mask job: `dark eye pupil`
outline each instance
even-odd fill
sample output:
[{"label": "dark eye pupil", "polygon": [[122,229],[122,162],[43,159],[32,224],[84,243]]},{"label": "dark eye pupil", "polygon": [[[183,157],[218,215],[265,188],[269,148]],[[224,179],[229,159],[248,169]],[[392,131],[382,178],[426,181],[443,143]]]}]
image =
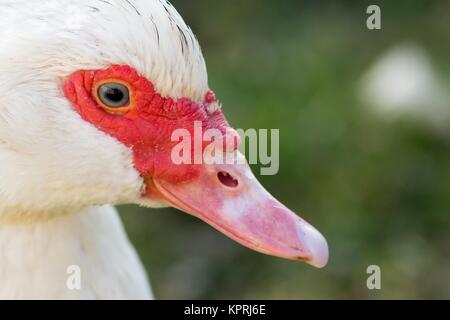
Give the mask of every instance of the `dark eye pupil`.
[{"label": "dark eye pupil", "polygon": [[117,83],[107,83],[99,87],[98,91],[98,95],[102,102],[109,107],[117,108],[125,106],[129,103],[129,92],[128,88],[124,85]]},{"label": "dark eye pupil", "polygon": [[106,91],[105,96],[111,101],[118,102],[122,100],[124,96],[123,92],[116,88],[110,88]]}]

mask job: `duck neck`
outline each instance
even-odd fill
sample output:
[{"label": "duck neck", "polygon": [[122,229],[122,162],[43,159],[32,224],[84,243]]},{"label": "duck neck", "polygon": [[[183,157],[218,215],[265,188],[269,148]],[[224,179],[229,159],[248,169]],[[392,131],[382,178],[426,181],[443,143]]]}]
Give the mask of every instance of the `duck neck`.
[{"label": "duck neck", "polygon": [[130,244],[116,210],[110,206],[93,206],[74,213],[57,214],[43,221],[28,221],[21,223],[17,221],[0,222],[0,293],[0,298],[11,299],[124,299],[132,298],[139,299],[152,298],[145,273],[134,249]]}]

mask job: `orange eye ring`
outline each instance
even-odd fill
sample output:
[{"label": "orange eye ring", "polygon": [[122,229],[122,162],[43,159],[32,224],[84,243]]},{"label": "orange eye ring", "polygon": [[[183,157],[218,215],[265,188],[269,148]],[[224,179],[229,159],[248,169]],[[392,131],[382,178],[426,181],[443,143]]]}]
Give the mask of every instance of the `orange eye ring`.
[{"label": "orange eye ring", "polygon": [[114,114],[124,114],[128,112],[133,109],[134,105],[134,100],[135,94],[134,90],[128,82],[118,79],[111,78],[102,80],[94,84],[92,90],[92,95],[99,106],[109,113]]}]

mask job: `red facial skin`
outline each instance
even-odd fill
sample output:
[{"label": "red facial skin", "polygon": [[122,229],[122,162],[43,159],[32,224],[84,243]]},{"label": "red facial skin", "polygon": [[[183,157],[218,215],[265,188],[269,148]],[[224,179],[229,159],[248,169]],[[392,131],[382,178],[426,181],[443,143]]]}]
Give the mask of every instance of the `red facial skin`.
[{"label": "red facial skin", "polygon": [[[214,94],[208,90],[202,103],[196,103],[186,98],[175,100],[169,97],[162,97],[155,89],[152,83],[128,66],[114,65],[104,70],[79,71],[72,74],[64,83],[64,92],[82,118],[100,130],[113,137],[132,150],[134,166],[144,179],[146,186],[145,197],[166,202],[203,220],[238,242],[256,251],[285,258],[305,261],[320,268],[326,264],[328,257],[328,248],[325,240],[319,232],[272,197],[257,181],[247,164],[175,164],[171,157],[172,149],[180,142],[171,140],[173,132],[177,129],[186,129],[190,134],[191,140],[200,139],[202,152],[211,142],[195,136],[195,122],[201,123],[202,130],[215,129],[223,134],[223,151],[232,152],[239,146],[239,135],[229,127],[223,115],[219,109],[208,107],[217,102]],[[120,108],[109,108],[97,96],[98,87],[106,82],[118,82],[128,87],[130,94],[130,104]],[[223,181],[223,172],[232,180],[232,184]],[[195,141],[191,146],[191,156],[197,151]]]},{"label": "red facial skin", "polygon": [[[114,65],[104,70],[84,70],[73,73],[64,83],[64,93],[84,120],[89,122],[100,130],[117,139],[133,151],[134,165],[143,177],[152,177],[172,183],[183,182],[195,178],[201,169],[199,165],[174,164],[171,159],[171,150],[179,141],[171,142],[172,131],[181,128],[187,129],[193,138],[194,121],[200,121],[204,131],[210,128],[218,129],[224,134],[231,132],[227,122],[220,109],[209,115],[205,105],[216,102],[215,96],[211,91],[207,92],[203,103],[196,103],[186,97],[176,100],[169,97],[162,97],[155,89],[154,85],[129,66]],[[95,88],[98,83],[105,82],[118,82],[129,84],[131,98],[129,109],[126,113],[111,114],[97,103]],[[236,142],[234,148],[237,148],[238,137],[234,137]],[[203,150],[207,144],[203,143]]]}]

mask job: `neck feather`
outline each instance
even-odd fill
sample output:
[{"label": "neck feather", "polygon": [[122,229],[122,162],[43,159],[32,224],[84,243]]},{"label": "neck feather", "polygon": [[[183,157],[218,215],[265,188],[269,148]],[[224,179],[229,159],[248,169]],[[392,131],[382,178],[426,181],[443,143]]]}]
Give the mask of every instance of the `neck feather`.
[{"label": "neck feather", "polygon": [[[0,298],[10,299],[147,299],[152,297],[145,273],[134,249],[130,244],[118,215],[112,206],[88,207],[75,214],[60,215],[44,222],[32,223],[0,223],[0,293]],[[67,283],[76,272],[79,277],[80,288],[68,287]],[[77,271],[71,271],[74,265]]]}]

